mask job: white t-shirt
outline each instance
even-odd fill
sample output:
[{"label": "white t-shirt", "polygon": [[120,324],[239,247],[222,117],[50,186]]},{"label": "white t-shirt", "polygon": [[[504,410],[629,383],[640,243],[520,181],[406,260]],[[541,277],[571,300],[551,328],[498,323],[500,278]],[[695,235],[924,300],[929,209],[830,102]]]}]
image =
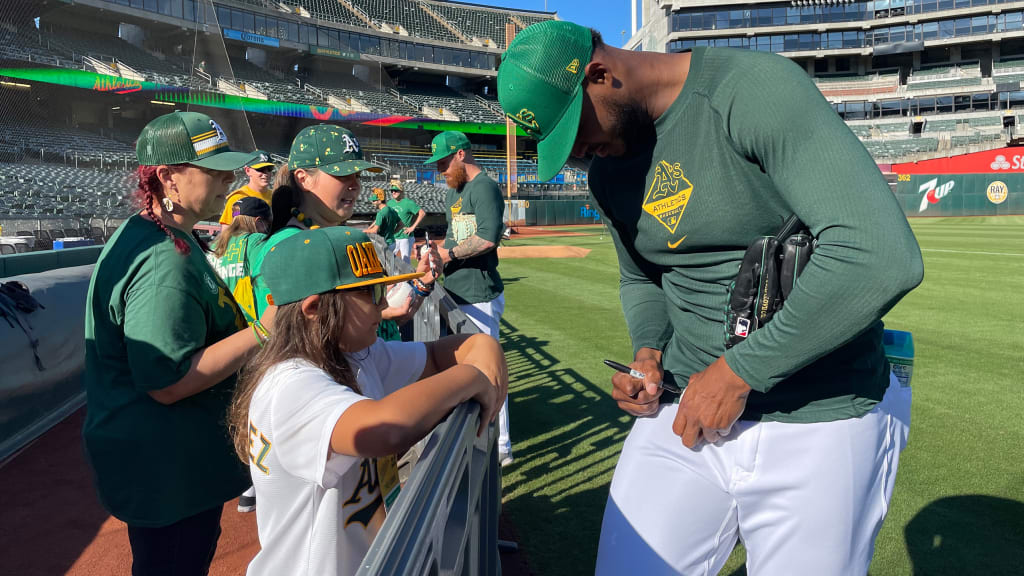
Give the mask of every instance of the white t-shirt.
[{"label": "white t-shirt", "polygon": [[332,453],[329,442],[336,422],[348,407],[367,398],[379,399],[417,380],[427,361],[425,344],[416,342],[387,342],[378,339],[369,349],[347,357],[363,394],[335,382],[326,373],[303,360],[290,360],[271,367],[258,384],[249,408],[250,468],[258,504],[256,512],[261,550],[248,566],[248,576],[308,575],[313,576],[350,575],[356,572],[385,516],[375,460]]}]

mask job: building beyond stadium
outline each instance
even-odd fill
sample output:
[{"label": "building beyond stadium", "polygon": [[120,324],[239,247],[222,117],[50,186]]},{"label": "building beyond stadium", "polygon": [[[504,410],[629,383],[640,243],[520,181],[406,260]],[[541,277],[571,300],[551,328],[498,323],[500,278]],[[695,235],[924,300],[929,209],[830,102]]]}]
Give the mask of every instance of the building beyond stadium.
[{"label": "building beyond stadium", "polygon": [[[1002,181],[989,174],[976,180],[961,175],[958,192],[985,200],[988,189],[1000,203],[959,202],[967,214],[1024,213],[1014,197],[1024,194],[1024,185],[1015,174],[1024,170],[1008,159],[1006,168],[994,159],[1021,157],[1021,150],[1003,147],[1019,145],[1024,102],[1024,3],[998,0],[917,0],[752,2],[713,0],[640,0],[641,24],[624,47],[634,50],[677,52],[701,45],[776,52],[801,65],[883,169],[896,192],[924,196],[917,190],[932,179],[918,181],[921,170],[908,171],[916,162],[974,153],[987,168],[976,173],[1004,171]],[[939,202],[907,200],[904,207],[909,215],[938,213]],[[998,191],[1001,184],[1007,186],[1008,198]],[[929,169],[945,169],[941,163]]]}]

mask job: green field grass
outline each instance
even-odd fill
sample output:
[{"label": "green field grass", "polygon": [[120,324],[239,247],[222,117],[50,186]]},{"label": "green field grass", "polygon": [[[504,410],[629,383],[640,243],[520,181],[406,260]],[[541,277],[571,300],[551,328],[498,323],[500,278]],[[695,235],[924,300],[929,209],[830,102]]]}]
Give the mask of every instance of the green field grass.
[{"label": "green field grass", "polygon": [[[885,317],[886,327],[913,331],[916,348],[912,426],[909,444],[902,457],[890,511],[877,541],[871,575],[1018,574],[1024,564],[1024,428],[1019,424],[1024,407],[1024,330],[1024,307],[1017,298],[1024,293],[1024,217],[917,219],[911,222],[924,252],[925,282]],[[505,259],[499,268],[507,285],[502,337],[511,372],[510,407],[515,463],[504,470],[503,513],[515,528],[522,555],[532,573],[543,575],[592,574],[604,504],[618,454],[632,421],[609,400],[611,371],[600,363],[605,357],[628,362],[631,349],[618,299],[616,257],[609,238],[597,227],[580,230],[585,236],[513,239],[506,245],[575,245],[593,250],[583,259]],[[721,574],[743,575],[743,548],[738,548]]]}]

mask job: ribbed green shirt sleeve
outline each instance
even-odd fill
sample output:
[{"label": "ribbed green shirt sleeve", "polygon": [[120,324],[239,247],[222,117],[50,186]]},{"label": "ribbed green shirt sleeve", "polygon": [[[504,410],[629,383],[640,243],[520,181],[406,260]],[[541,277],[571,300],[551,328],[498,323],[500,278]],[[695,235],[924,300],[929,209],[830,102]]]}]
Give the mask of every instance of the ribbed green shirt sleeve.
[{"label": "ribbed green shirt sleeve", "polygon": [[809,228],[819,244],[783,308],[770,322],[724,355],[729,366],[754,389],[764,392],[808,364],[848,342],[878,320],[923,279],[923,265],[919,248],[907,221],[872,158],[800,68],[787,59],[764,58],[732,71],[713,93],[711,103],[738,152],[759,164],[789,206]]},{"label": "ribbed green shirt sleeve", "polygon": [[625,245],[614,224],[607,217],[602,211],[602,216],[609,224],[608,228],[612,237],[618,258],[620,275],[620,300],[632,343],[634,356],[640,348],[650,348],[662,351],[673,333],[666,309],[666,299],[657,277],[653,278],[644,272]]}]

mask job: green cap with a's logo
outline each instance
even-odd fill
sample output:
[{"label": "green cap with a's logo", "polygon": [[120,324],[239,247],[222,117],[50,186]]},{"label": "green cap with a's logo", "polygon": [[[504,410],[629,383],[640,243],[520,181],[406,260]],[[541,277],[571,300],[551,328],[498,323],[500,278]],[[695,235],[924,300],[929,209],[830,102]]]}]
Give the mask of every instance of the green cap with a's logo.
[{"label": "green cap with a's logo", "polygon": [[304,128],[293,140],[289,156],[289,169],[294,170],[300,168],[315,168],[332,175],[342,177],[366,170],[372,172],[383,172],[384,168],[364,159],[359,143],[351,131],[336,125],[321,124]]},{"label": "green cap with a's logo", "polygon": [[455,153],[459,150],[467,150],[471,149],[471,144],[468,138],[464,133],[457,131],[447,131],[439,134],[432,139],[431,148],[432,156],[423,163],[428,164],[433,163]]},{"label": "green cap with a's logo", "polygon": [[251,161],[246,164],[246,167],[252,168],[258,170],[265,167],[273,167],[274,164],[269,154],[262,150],[257,150],[254,154],[256,155]]},{"label": "green cap with a's logo", "polygon": [[235,152],[230,149],[227,136],[219,125],[207,115],[194,112],[182,112],[178,111],[158,117],[150,122],[142,129],[136,144],[137,161],[141,165],[153,166],[162,165],[191,164],[205,168],[216,170],[236,170],[243,167],[255,157],[254,153]]},{"label": "green cap with a's logo", "polygon": [[538,140],[538,178],[542,181],[550,180],[559,172],[569,156],[576,137],[581,114],[583,93],[582,84],[586,65],[590,62],[593,49],[590,29],[569,22],[550,20],[531,25],[518,34],[503,55],[497,78],[498,98],[503,111],[532,138]]},{"label": "green cap with a's logo", "polygon": [[261,274],[270,291],[269,304],[282,305],[299,301],[310,295],[377,284],[391,284],[423,276],[424,272],[387,276],[378,257],[373,243],[365,233],[357,229],[344,226],[337,226],[303,231],[287,238],[273,246],[262,263]]}]

